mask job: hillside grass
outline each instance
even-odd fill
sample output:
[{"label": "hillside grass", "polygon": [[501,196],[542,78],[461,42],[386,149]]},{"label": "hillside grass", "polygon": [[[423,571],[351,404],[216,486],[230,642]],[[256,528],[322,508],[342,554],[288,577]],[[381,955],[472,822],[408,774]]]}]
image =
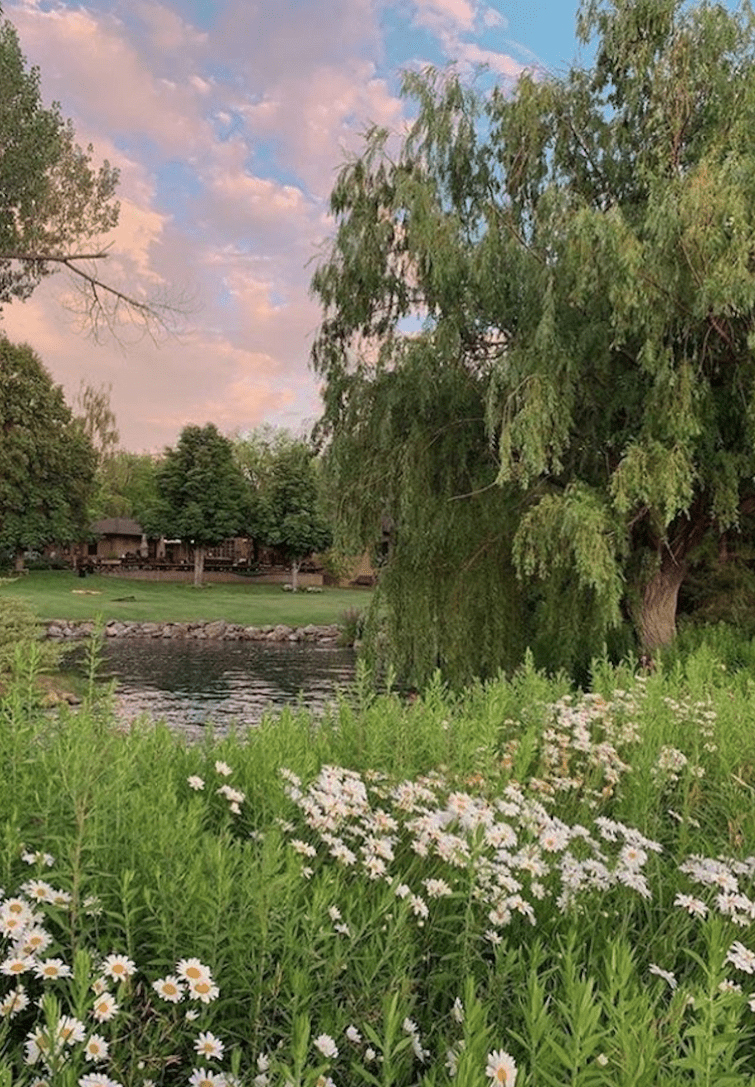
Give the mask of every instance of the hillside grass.
[{"label": "hillside grass", "polygon": [[82,709],[45,712],[37,704],[35,644],[17,658],[15,677],[0,705],[0,883],[0,930],[6,946],[0,969],[0,1083],[96,1087],[103,1084],[294,1087],[478,1087],[482,1084],[593,1087],[751,1087],[755,1080],[755,678],[751,645],[732,663],[735,638],[720,633],[670,657],[649,677],[599,662],[588,693],[525,666],[516,674],[454,694],[437,681],[410,705],[389,691],[376,696],[365,673],[322,720],[301,711],[270,715],[257,730],[195,744],[151,721],[123,734],[108,702],[98,697],[96,645],[90,655],[90,680]]},{"label": "hillside grass", "polygon": [[62,619],[89,620],[101,617],[105,620],[176,622],[225,620],[232,623],[256,626],[284,624],[292,626],[337,624],[345,610],[364,609],[369,605],[370,590],[326,588],[320,593],[284,592],[280,585],[208,583],[198,590],[188,584],[129,579],[96,574],[82,579],[67,571],[36,571],[0,584],[0,607],[4,597],[25,601],[40,620]]}]

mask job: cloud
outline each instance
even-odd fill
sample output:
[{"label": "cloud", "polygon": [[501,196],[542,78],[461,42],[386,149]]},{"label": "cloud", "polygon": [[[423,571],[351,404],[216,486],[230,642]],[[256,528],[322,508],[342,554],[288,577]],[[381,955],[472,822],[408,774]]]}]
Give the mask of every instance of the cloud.
[{"label": "cloud", "polygon": [[44,98],[65,101],[64,113],[73,112],[83,125],[107,133],[113,140],[137,133],[158,143],[164,153],[184,153],[202,142],[206,124],[200,108],[201,92],[189,82],[179,82],[169,78],[168,57],[158,68],[151,68],[144,53],[139,53],[124,24],[116,16],[80,8],[72,10],[61,5],[49,9],[40,7],[39,0],[33,0],[20,8],[6,5],[6,14],[12,17],[24,47],[41,69]]},{"label": "cloud", "polygon": [[[417,61],[410,16],[465,65],[486,60],[497,73],[514,78],[517,61],[489,47],[489,31],[503,22],[482,0],[371,0],[222,0],[204,6],[173,0],[63,0],[4,0],[4,12],[16,25],[30,62],[41,66],[43,99],[61,101],[64,116],[72,115],[79,143],[94,143],[96,160],[106,158],[120,169],[121,220],[102,272],[133,294],[165,289],[194,298],[182,335],[155,346],[147,338],[123,352],[116,343],[98,346],[75,334],[70,314],[59,304],[67,285],[62,275],[43,284],[26,304],[15,303],[2,314],[10,338],[30,341],[71,397],[81,381],[113,383],[113,404],[126,448],[157,449],[174,442],[185,423],[214,421],[222,430],[253,426],[265,421],[300,429],[302,419],[314,420],[320,412],[317,384],[307,365],[310,345],[321,315],[308,290],[316,247],[333,229],[326,201],[345,156],[360,151],[363,131],[371,122],[401,133],[408,108],[396,92],[397,77],[387,62],[383,18],[389,7],[406,29],[406,65]],[[187,13],[204,10],[201,28]]]}]

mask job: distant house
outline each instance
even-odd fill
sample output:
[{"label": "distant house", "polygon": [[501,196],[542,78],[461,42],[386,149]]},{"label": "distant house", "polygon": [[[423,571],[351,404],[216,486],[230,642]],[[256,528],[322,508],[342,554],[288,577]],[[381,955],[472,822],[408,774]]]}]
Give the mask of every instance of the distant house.
[{"label": "distant house", "polygon": [[149,542],[139,523],[135,519],[122,517],[123,518],[106,518],[93,523],[90,527],[91,532],[95,539],[88,544],[87,555],[91,559],[103,560],[112,559],[121,559],[127,555],[138,555],[146,559],[149,555]]}]

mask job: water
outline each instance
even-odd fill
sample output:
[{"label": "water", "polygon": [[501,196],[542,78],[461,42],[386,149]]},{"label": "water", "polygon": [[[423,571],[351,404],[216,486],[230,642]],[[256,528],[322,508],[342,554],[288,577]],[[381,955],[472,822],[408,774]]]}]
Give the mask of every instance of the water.
[{"label": "water", "polygon": [[129,638],[107,640],[103,648],[103,671],[116,680],[116,708],[120,720],[127,724],[145,714],[195,738],[201,736],[210,722],[218,736],[234,727],[257,726],[265,713],[285,706],[302,707],[321,713],[338,689],[347,687],[354,678],[355,656],[352,650],[308,643],[270,643]]}]

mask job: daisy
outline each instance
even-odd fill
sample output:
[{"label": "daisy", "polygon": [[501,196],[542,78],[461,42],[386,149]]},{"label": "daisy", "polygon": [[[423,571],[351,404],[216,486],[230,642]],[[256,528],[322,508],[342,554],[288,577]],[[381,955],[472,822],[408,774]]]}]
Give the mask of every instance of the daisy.
[{"label": "daisy", "polygon": [[336,1044],[332,1037],[324,1033],[314,1039],[314,1045],[326,1058],[336,1058],[339,1052]]},{"label": "daisy", "polygon": [[14,976],[22,974],[29,970],[33,969],[35,965],[33,958],[23,955],[12,955],[6,958],[0,965],[0,973],[9,976]]},{"label": "daisy", "polygon": [[46,949],[53,938],[40,926],[34,926],[24,931],[19,938],[19,944],[16,950],[21,950],[24,954],[33,955]]},{"label": "daisy", "polygon": [[208,1003],[216,999],[219,995],[219,989],[209,978],[189,982],[189,995],[190,999],[198,999],[203,1003]]},{"label": "daisy", "polygon": [[84,1052],[87,1059],[97,1063],[108,1059],[108,1042],[99,1034],[93,1033],[87,1040],[84,1048]]},{"label": "daisy", "polygon": [[158,979],[152,984],[155,990],[164,1000],[175,1003],[180,1002],[185,992],[185,988],[181,980],[176,975],[168,975],[163,978]]},{"label": "daisy", "polygon": [[25,882],[22,886],[23,892],[31,898],[39,902],[53,902],[54,891],[50,884],[42,880],[32,880]]},{"label": "daisy", "polygon": [[64,1016],[58,1022],[56,1030],[56,1036],[66,1044],[71,1045],[76,1042],[83,1042],[86,1034],[86,1029],[83,1023],[75,1017],[69,1016]]},{"label": "daisy", "polygon": [[705,917],[708,912],[708,905],[703,901],[690,895],[677,893],[673,904],[686,910],[692,916]]},{"label": "daisy", "polygon": [[487,1059],[486,1074],[493,1084],[511,1087],[515,1084],[517,1072],[515,1061],[509,1054],[502,1050],[490,1052]]},{"label": "daisy", "polygon": [[48,959],[40,961],[35,964],[34,971],[37,977],[45,980],[71,976],[71,968],[59,958],[48,958]]},{"label": "daisy", "polygon": [[444,879],[425,879],[423,882],[426,889],[427,895],[431,898],[443,897],[452,894],[452,889]]},{"label": "daisy", "polygon": [[30,1002],[23,985],[19,985],[7,994],[0,1004],[0,1016],[12,1018],[27,1007]]},{"label": "daisy", "polygon": [[71,903],[72,897],[70,893],[59,889],[53,889],[51,901],[54,905],[61,907],[67,906]]},{"label": "daisy", "polygon": [[226,1087],[226,1079],[222,1074],[213,1072],[207,1069],[199,1068],[194,1068],[189,1079],[189,1083],[190,1087]]},{"label": "daisy", "polygon": [[108,993],[104,993],[97,997],[91,1012],[92,1016],[99,1022],[105,1022],[110,1020],[117,1014],[119,1007],[113,996]]},{"label": "daisy", "polygon": [[748,949],[740,941],[735,941],[729,950],[726,957],[726,961],[731,963],[738,969],[749,974],[755,973],[755,953]]},{"label": "daisy", "polygon": [[176,966],[176,972],[179,977],[184,979],[190,983],[201,980],[211,981],[211,973],[209,969],[196,958],[180,959]]},{"label": "daisy", "polygon": [[103,1074],[95,1073],[87,1074],[79,1078],[78,1083],[78,1087],[122,1087],[119,1082],[108,1077]]},{"label": "daisy", "polygon": [[114,980],[119,981],[129,977],[135,972],[136,968],[135,964],[131,959],[126,956],[117,954],[111,954],[106,957],[102,964],[102,970],[103,974],[110,977]]},{"label": "daisy", "polygon": [[29,865],[34,865],[38,864],[50,867],[54,866],[55,860],[51,854],[40,851],[32,852],[27,851],[22,853],[22,860]]},{"label": "daisy", "polygon": [[200,1032],[194,1044],[194,1047],[198,1054],[206,1058],[219,1060],[222,1059],[224,1048],[224,1043],[209,1031]]}]

